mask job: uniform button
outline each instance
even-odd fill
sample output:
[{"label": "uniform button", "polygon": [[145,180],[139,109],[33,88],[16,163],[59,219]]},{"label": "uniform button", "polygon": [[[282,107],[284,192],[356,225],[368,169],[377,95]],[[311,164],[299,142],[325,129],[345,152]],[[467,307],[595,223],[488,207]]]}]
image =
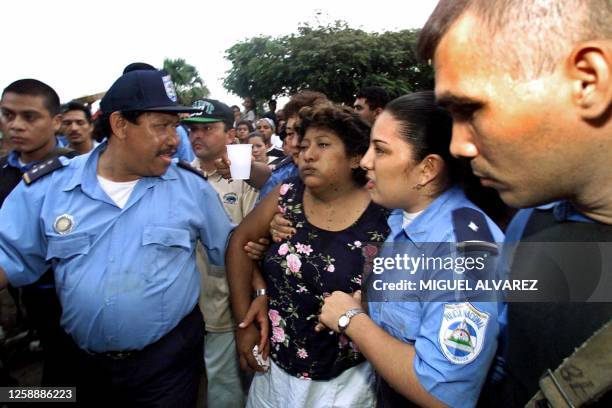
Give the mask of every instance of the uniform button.
[{"label": "uniform button", "polygon": [[110,263],[113,263],[115,258],[114,257],[110,257],[109,260]]}]

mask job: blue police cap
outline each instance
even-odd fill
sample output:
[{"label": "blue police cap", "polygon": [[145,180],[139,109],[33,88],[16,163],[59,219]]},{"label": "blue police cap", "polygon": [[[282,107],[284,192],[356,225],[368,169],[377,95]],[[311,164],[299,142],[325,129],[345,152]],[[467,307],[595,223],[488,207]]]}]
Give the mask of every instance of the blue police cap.
[{"label": "blue police cap", "polygon": [[177,95],[170,77],[165,71],[151,70],[137,70],[128,72],[115,81],[102,99],[100,106],[103,113],[107,115],[116,111],[146,111],[169,112],[193,112],[197,110],[190,107],[181,106],[177,105]]}]

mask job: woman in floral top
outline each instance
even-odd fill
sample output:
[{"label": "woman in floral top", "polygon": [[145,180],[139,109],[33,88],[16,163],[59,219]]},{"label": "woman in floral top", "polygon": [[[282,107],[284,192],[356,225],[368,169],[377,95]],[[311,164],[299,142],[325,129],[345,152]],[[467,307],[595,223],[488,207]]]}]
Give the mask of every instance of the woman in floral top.
[{"label": "woman in floral top", "polygon": [[[254,264],[242,250],[247,242],[266,235],[273,216],[279,210],[293,222],[297,232],[288,240],[271,245],[262,264],[269,297],[269,327],[260,326],[264,335],[269,328],[271,367],[269,371],[255,376],[249,394],[248,406],[263,407],[373,406],[374,402],[372,370],[357,348],[346,336],[328,332],[319,333],[314,330],[323,299],[334,291],[353,292],[361,288],[361,272],[364,266],[363,250],[369,242],[382,242],[387,234],[386,211],[372,202],[364,186],[366,179],[358,164],[369,143],[369,127],[348,108],[326,104],[300,110],[300,133],[299,177],[286,180],[262,201],[234,232],[228,248],[226,261],[233,309],[238,322],[243,319],[251,301],[251,280]],[[252,355],[253,346],[259,342],[260,332],[252,325],[237,331],[237,342],[243,366],[262,371]]]}]

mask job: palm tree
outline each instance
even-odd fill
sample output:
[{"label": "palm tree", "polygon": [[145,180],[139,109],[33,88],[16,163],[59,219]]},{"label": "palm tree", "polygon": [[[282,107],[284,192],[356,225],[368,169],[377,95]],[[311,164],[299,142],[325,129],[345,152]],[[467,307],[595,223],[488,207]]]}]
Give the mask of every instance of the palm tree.
[{"label": "palm tree", "polygon": [[164,58],[163,68],[170,76],[175,86],[179,103],[183,105],[190,106],[197,100],[208,96],[210,93],[203,80],[194,66],[189,64],[183,58],[174,59]]}]

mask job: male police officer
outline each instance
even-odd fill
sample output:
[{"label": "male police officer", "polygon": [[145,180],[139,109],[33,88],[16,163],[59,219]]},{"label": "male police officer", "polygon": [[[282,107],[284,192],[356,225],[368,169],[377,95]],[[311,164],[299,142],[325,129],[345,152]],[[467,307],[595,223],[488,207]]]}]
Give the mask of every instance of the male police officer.
[{"label": "male police officer", "polygon": [[[612,3],[608,0],[539,1],[441,0],[422,31],[418,48],[423,59],[433,59],[436,77],[436,95],[440,103],[449,108],[454,120],[451,153],[471,160],[472,168],[483,184],[497,189],[505,203],[515,207],[529,207],[560,200],[548,206],[520,211],[508,228],[506,241],[537,242],[612,241],[612,83]],[[549,373],[543,384],[553,384],[553,392],[577,406],[600,396],[596,394],[606,388],[604,375],[589,376],[587,372],[594,364],[585,364],[583,369],[562,367],[551,377],[549,370],[554,370],[612,316],[612,303],[509,303],[508,308],[507,395],[496,399],[510,405],[522,406],[538,391],[541,375]],[[610,269],[587,270],[584,265],[570,266],[572,258],[580,259],[585,253],[529,256],[517,250],[511,264],[511,273],[536,279],[543,278],[574,300],[575,281],[610,281]],[[611,359],[612,350],[609,345],[605,353],[595,353],[597,364]],[[610,407],[612,396],[609,392],[600,403]]]},{"label": "male police officer", "polygon": [[[198,267],[202,275],[200,305],[206,324],[205,349],[205,364],[208,388],[207,393],[208,406],[239,407],[244,406],[245,402],[243,375],[240,370],[235,341],[235,324],[232,319],[229,301],[229,290],[225,269],[212,265],[204,253],[198,249],[197,254]],[[193,150],[198,158],[191,163],[194,167],[200,169],[207,177],[209,182],[219,195],[226,210],[234,223],[239,224],[252,209],[259,193],[243,180],[230,181],[222,177],[216,170],[215,161],[226,152],[226,145],[233,143],[236,131],[233,127],[234,116],[230,107],[219,101],[211,99],[203,99],[195,102],[193,106],[199,108],[198,112],[193,113],[182,121],[189,131],[189,136]]]},{"label": "male police officer", "polygon": [[71,161],[49,160],[26,174],[0,211],[0,284],[22,285],[35,281],[50,263],[54,269],[58,293],[63,308],[62,325],[77,345],[74,383],[77,387],[77,400],[91,404],[116,405],[195,406],[202,357],[203,321],[198,307],[199,277],[195,261],[195,242],[201,241],[212,264],[222,265],[227,239],[232,226],[215,192],[201,175],[188,166],[173,163],[172,156],[177,146],[177,113],[191,110],[176,105],[176,95],[169,77],[162,72],[137,70],[123,75],[113,84],[101,102],[102,124],[109,138],[89,155],[79,156]]},{"label": "male police officer", "polygon": [[[60,123],[60,108],[58,95],[49,85],[35,79],[21,79],[12,83],[4,89],[0,103],[0,120],[6,131],[5,136],[11,142],[12,148],[7,156],[0,158],[0,208],[11,192],[20,182],[23,174],[42,162],[63,155],[67,157],[75,157],[75,152],[58,146],[55,135]],[[36,330],[42,345],[44,357],[42,385],[57,385],[63,382],[65,371],[65,357],[62,351],[64,336],[59,324],[61,312],[61,308],[55,292],[53,273],[49,270],[38,281],[24,287],[18,292],[16,288],[10,287],[11,294],[17,303],[18,318],[21,312],[19,297],[23,302],[27,315],[27,328]]]}]

